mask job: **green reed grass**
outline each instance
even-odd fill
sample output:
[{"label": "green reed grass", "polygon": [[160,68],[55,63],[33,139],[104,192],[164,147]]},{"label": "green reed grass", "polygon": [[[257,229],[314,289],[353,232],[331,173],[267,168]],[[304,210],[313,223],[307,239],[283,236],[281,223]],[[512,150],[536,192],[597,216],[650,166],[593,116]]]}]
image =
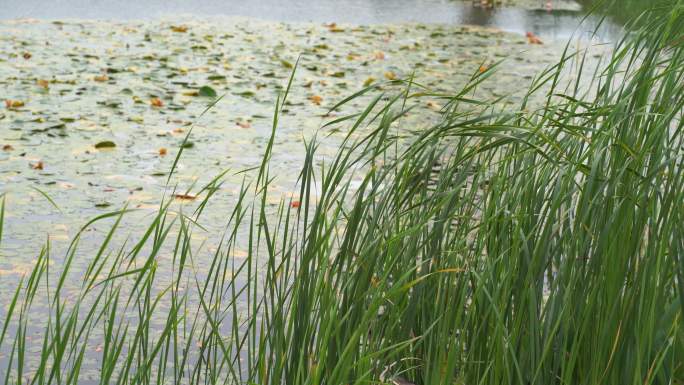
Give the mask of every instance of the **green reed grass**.
[{"label": "green reed grass", "polygon": [[[98,363],[98,384],[347,384],[396,383],[402,378],[418,384],[675,384],[684,382],[684,166],[684,39],[684,4],[679,0],[667,16],[659,16],[617,45],[609,62],[596,70],[590,90],[563,80],[573,63],[584,63],[582,52],[564,55],[555,66],[539,74],[529,93],[545,93],[546,104],[535,107],[525,101],[518,111],[502,111],[469,98],[471,91],[494,72],[477,73],[461,92],[451,95],[434,95],[411,81],[396,96],[372,86],[341,102],[335,109],[364,94],[373,98],[364,110],[336,119],[333,125],[349,125],[338,155],[318,167],[315,138],[304,144],[305,158],[299,179],[299,206],[283,200],[274,213],[266,202],[273,176],[268,169],[280,112],[288,91],[277,101],[272,134],[261,165],[245,178],[218,250],[201,267],[192,236],[210,199],[221,191],[223,173],[200,190],[204,198],[193,213],[172,212],[170,199],[164,199],[146,231],[127,243],[115,244],[128,208],[91,219],[73,240],[55,275],[49,242],[38,256],[33,271],[24,277],[1,314],[0,344],[3,384],[79,384],[89,358]],[[91,252],[77,295],[63,293],[84,231],[97,223],[111,224],[98,249]],[[440,123],[416,133],[401,129],[402,119],[424,96],[446,100]],[[172,280],[158,280],[159,258],[165,248],[172,250]],[[232,257],[236,248],[247,244],[245,259]],[[39,319],[39,341],[31,332]],[[6,207],[0,204],[0,230]]]},{"label": "green reed grass", "polygon": [[592,9],[596,12],[607,15],[621,23],[628,23],[632,22],[646,11],[664,14],[668,13],[672,4],[672,0],[586,0],[580,0],[579,3],[582,3],[586,9]]}]

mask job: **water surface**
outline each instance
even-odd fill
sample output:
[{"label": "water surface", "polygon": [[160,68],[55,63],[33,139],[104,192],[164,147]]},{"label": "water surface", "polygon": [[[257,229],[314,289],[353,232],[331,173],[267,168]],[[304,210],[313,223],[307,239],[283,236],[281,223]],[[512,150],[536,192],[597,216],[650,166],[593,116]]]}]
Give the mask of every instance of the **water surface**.
[{"label": "water surface", "polygon": [[[0,318],[22,276],[30,272],[41,249],[49,241],[52,278],[60,271],[70,242],[89,218],[125,207],[137,210],[125,218],[112,241],[111,251],[136,242],[157,211],[162,196],[170,196],[170,186],[194,194],[218,173],[229,170],[201,220],[204,231],[194,232],[196,269],[203,272],[219,245],[245,176],[237,171],[259,167],[271,130],[273,107],[298,57],[300,65],[276,134],[271,171],[276,177],[267,202],[269,213],[276,210],[282,199],[299,199],[296,182],[304,155],[304,139],[320,133],[319,157],[332,157],[346,132],[320,129],[323,123],[337,117],[327,112],[335,102],[363,87],[367,82],[415,76],[416,81],[441,94],[456,91],[483,68],[507,57],[493,80],[482,84],[475,98],[493,99],[525,89],[539,70],[554,64],[583,15],[578,12],[547,12],[508,8],[494,11],[473,8],[464,3],[438,0],[350,1],[198,1],[23,1],[7,6],[7,0],[0,0],[0,59],[0,98],[22,102],[15,108],[0,107],[0,144],[8,149],[0,151],[0,194],[6,194],[7,208],[0,254]],[[108,232],[111,221],[98,223],[83,232],[64,292],[68,296],[78,291],[82,274]],[[419,130],[438,118],[442,99],[419,103],[405,122],[410,129]],[[160,252],[155,288],[165,288],[172,276],[172,244]],[[167,179],[179,146],[193,123],[192,147],[185,150],[172,178]],[[212,99],[198,94],[201,87],[210,87],[225,98],[200,119],[201,113]],[[97,383],[98,355],[94,353],[84,365],[83,377]],[[170,209],[191,214],[199,202],[177,198]],[[364,109],[370,95],[337,114],[355,113]],[[242,244],[225,256],[239,262],[247,254]],[[524,35],[528,30],[541,36],[545,45],[529,44]],[[0,368],[7,367],[7,344],[0,351]],[[97,149],[96,143],[114,141],[115,148]],[[30,355],[27,367],[34,368],[36,355]],[[34,314],[38,319],[46,312],[34,307]],[[340,24],[336,29],[322,23],[334,21]],[[464,24],[482,25],[488,28],[460,27]],[[39,333],[43,324],[41,319],[33,331]],[[28,349],[39,349],[40,338]],[[509,100],[517,106],[519,94]],[[592,29],[593,20],[582,29]]]},{"label": "water surface", "polygon": [[[125,20],[154,19],[184,15],[200,17],[242,16],[274,21],[297,22],[331,22],[361,24],[377,24],[414,22],[419,23],[487,26],[517,33],[532,32],[546,38],[566,40],[578,32],[592,31],[599,23],[599,18],[590,18],[577,30],[585,14],[580,11],[554,10],[550,12],[541,9],[535,10],[508,7],[492,10],[473,7],[470,2],[447,0],[295,0],[257,0],[253,1],[231,0],[199,0],[195,1],[173,0],[149,0],[145,1],[125,0],[104,1],[100,0],[27,0],[4,7],[0,6],[0,19],[34,18],[43,19],[84,19]],[[621,30],[614,23],[604,22],[599,34],[606,40],[613,38]]]}]

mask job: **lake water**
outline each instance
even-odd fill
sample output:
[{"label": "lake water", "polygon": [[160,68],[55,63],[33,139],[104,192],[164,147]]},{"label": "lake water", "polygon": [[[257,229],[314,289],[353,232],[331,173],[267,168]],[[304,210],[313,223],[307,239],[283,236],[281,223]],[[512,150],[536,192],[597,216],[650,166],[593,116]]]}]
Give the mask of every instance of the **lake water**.
[{"label": "lake water", "polygon": [[[487,26],[518,33],[532,32],[543,37],[564,40],[569,38],[578,32],[578,26],[584,15],[582,11],[554,10],[550,12],[542,9],[534,10],[509,7],[491,10],[474,7],[470,3],[456,0],[303,0],[256,0],[252,1],[232,0],[147,0],[143,1],[125,0],[26,0],[19,2],[14,2],[9,6],[0,6],[0,19],[34,18],[41,19],[89,19],[122,20],[154,19],[181,15],[203,17],[241,16],[275,21],[298,22],[331,22],[361,24],[403,23],[408,22]],[[601,37],[610,41],[621,29],[611,22],[604,22],[600,30]],[[592,31],[599,23],[599,18],[589,18],[579,32]],[[553,0],[561,9],[572,3],[565,0]],[[546,2],[540,0],[540,7]]]},{"label": "lake water", "polygon": [[[23,102],[17,109],[0,106],[0,144],[8,149],[0,152],[0,194],[6,193],[7,205],[0,255],[0,319],[21,276],[30,272],[45,241],[50,240],[52,276],[61,269],[69,243],[88,219],[126,206],[137,210],[125,219],[113,242],[112,250],[139,235],[152,218],[163,195],[169,196],[166,181],[179,145],[193,123],[197,123],[191,138],[193,146],[184,152],[170,185],[193,193],[221,171],[231,170],[203,217],[205,232],[199,231],[192,238],[199,246],[194,257],[199,267],[205,266],[220,245],[222,231],[238,197],[244,175],[238,171],[258,166],[270,135],[273,106],[299,55],[300,65],[276,135],[271,172],[277,176],[267,203],[274,212],[282,199],[298,199],[296,181],[303,159],[304,138],[309,138],[331,117],[326,113],[335,102],[361,88],[367,81],[411,77],[438,93],[458,91],[481,68],[506,58],[494,79],[481,85],[477,95],[488,100],[523,90],[540,70],[555,63],[567,39],[577,31],[582,12],[558,11],[549,12],[510,8],[488,11],[455,1],[425,0],[368,1],[300,0],[227,1],[29,0],[8,4],[8,0],[0,0],[0,98]],[[83,233],[64,293],[78,293],[82,274],[112,223],[99,223]],[[418,130],[438,118],[441,100],[422,101],[406,121],[406,126]],[[162,289],[172,277],[172,249],[164,249],[160,254],[156,285]],[[323,129],[319,156],[332,157],[345,133]],[[225,98],[199,120],[208,100],[196,91],[208,85]],[[98,355],[93,354],[82,370],[97,384]],[[171,210],[193,212],[198,202],[180,200],[175,201]],[[529,44],[524,34],[530,30],[545,40],[543,45]],[[361,99],[339,114],[361,111],[368,99]],[[601,32],[609,40],[620,28],[608,23]],[[0,368],[6,368],[9,344],[0,348]],[[117,143],[115,149],[95,149],[103,140]],[[228,257],[241,261],[247,252],[233,249]],[[30,332],[39,335],[43,326],[40,318]],[[323,22],[338,22],[342,31],[323,26]],[[593,29],[597,22],[593,18],[578,31]],[[35,367],[36,355],[30,355],[28,367]],[[52,197],[59,211],[40,193]],[[485,26],[489,28],[460,27],[464,24]],[[42,339],[33,338],[36,350]],[[33,311],[39,319],[44,313]]]}]

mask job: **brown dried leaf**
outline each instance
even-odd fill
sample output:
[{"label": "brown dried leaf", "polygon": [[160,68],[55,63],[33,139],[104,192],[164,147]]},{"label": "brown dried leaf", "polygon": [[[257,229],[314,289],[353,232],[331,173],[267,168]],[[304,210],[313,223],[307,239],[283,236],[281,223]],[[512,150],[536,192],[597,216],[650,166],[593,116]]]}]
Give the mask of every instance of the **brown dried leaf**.
[{"label": "brown dried leaf", "polygon": [[36,82],[37,85],[45,89],[48,89],[49,87],[49,81],[47,80],[41,79],[37,79]]},{"label": "brown dried leaf", "polygon": [[15,108],[19,108],[24,106],[26,104],[22,101],[18,100],[13,100],[7,99],[9,100],[5,100],[5,104],[6,108],[10,109]]},{"label": "brown dried leaf", "polygon": [[527,32],[526,34],[529,44],[535,44],[542,45],[543,43],[538,37],[531,32]]},{"label": "brown dried leaf", "polygon": [[338,26],[337,25],[336,23],[332,23],[328,25],[327,26],[329,31],[335,33],[340,33],[345,31],[345,29]]},{"label": "brown dried leaf", "polygon": [[248,121],[242,120],[238,120],[236,123],[236,125],[242,128],[250,128],[251,126],[250,122]]},{"label": "brown dried leaf", "polygon": [[44,163],[43,161],[39,161],[35,163],[30,163],[30,167],[35,170],[43,170],[44,168]]},{"label": "brown dried leaf", "polygon": [[321,96],[317,95],[314,95],[309,98],[313,104],[318,105],[320,105],[323,99]]},{"label": "brown dried leaf", "polygon": [[442,107],[437,103],[433,101],[428,101],[426,104],[429,109],[434,110],[440,110]]}]

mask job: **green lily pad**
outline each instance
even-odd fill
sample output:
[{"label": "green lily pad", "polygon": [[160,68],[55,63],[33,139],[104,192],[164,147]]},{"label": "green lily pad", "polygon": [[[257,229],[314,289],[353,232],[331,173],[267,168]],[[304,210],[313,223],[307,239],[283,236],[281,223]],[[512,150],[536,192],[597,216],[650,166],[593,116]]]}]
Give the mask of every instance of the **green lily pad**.
[{"label": "green lily pad", "polygon": [[216,98],[217,94],[215,90],[211,87],[207,86],[204,86],[199,89],[199,96],[205,97]]},{"label": "green lily pad", "polygon": [[97,149],[101,149],[112,148],[116,147],[116,144],[112,141],[102,141],[95,144],[95,148]]},{"label": "green lily pad", "polygon": [[249,98],[255,96],[255,93],[252,91],[245,91],[237,93],[238,96],[243,96],[241,97]]}]

